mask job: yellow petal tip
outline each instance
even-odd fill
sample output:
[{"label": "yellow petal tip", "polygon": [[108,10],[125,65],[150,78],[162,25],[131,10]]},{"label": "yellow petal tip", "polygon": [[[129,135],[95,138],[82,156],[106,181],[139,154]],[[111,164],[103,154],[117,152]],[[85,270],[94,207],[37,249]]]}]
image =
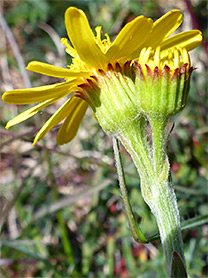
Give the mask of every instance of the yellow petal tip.
[{"label": "yellow petal tip", "polygon": [[74,7],[70,7],[66,10],[65,15],[66,16],[67,16],[71,13],[73,13],[75,16],[75,14],[79,14],[83,11],[81,10],[80,10]]},{"label": "yellow petal tip", "polygon": [[32,144],[34,147],[37,143],[42,137],[40,139],[38,136],[39,132],[35,137]]},{"label": "yellow petal tip", "polygon": [[35,138],[32,144],[34,146],[37,144],[38,140],[35,140]]},{"label": "yellow petal tip", "polygon": [[9,130],[8,129],[12,126],[9,125],[9,122],[8,122],[5,127],[5,129]]},{"label": "yellow petal tip", "polygon": [[6,92],[2,95],[2,101],[7,102],[5,100]]},{"label": "yellow petal tip", "polygon": [[[33,71],[34,67],[36,64],[36,63],[40,63],[36,61],[32,61],[30,62],[29,62],[25,69],[29,71]],[[32,66],[32,70],[31,68]]]}]

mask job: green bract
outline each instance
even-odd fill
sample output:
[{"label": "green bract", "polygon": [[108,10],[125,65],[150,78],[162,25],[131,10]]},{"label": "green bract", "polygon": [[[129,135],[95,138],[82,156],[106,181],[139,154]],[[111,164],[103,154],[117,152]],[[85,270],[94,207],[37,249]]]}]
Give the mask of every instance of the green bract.
[{"label": "green bract", "polygon": [[128,127],[129,123],[139,115],[140,111],[134,102],[136,95],[135,79],[135,75],[134,66],[131,66],[128,61],[122,68],[118,63],[113,67],[110,63],[108,66],[108,70],[104,72],[105,71],[99,70],[99,76],[96,80],[88,79],[88,84],[84,84],[79,86],[79,91],[80,97],[84,98],[88,102],[92,108],[97,119],[104,131],[109,135],[113,135],[115,136]]}]

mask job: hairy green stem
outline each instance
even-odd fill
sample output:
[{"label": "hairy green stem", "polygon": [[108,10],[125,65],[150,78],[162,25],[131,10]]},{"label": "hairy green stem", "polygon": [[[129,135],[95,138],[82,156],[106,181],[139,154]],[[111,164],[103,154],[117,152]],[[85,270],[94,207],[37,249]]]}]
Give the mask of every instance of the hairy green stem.
[{"label": "hairy green stem", "polygon": [[167,269],[168,273],[168,277],[174,277],[172,268],[173,254],[177,254],[178,262],[174,260],[174,272],[177,267],[180,273],[184,273],[182,277],[187,277],[185,272],[180,270],[182,265],[185,270],[185,263],[183,251],[183,245],[180,224],[180,219],[175,194],[172,185],[168,182],[169,172],[169,164],[167,156],[165,153],[165,132],[166,120],[161,118],[149,119],[152,129],[152,147],[151,151],[148,144],[144,144],[139,128],[138,121],[133,122],[132,125],[128,125],[128,131],[126,130],[120,134],[119,138],[131,156],[138,170],[141,180],[141,189],[144,200],[149,206],[156,219],[166,260]]},{"label": "hairy green stem", "polygon": [[147,185],[144,182],[141,184],[142,194],[145,201],[149,206],[156,219],[160,234],[160,236],[165,256],[167,269],[168,271],[169,277],[171,277],[171,268],[173,252],[175,251],[179,255],[185,266],[185,263],[183,251],[183,245],[181,232],[179,212],[178,209],[175,194],[171,184],[168,183],[168,181],[156,181],[151,187],[151,192],[147,189]]},{"label": "hairy green stem", "polygon": [[143,176],[148,177],[152,177],[155,175],[151,158],[151,154],[149,149],[147,143],[143,143],[146,138],[143,138],[143,131],[141,128],[141,121],[143,121],[143,118],[138,118],[131,122],[130,124],[129,122],[128,128],[123,130],[119,135],[118,137],[124,146],[131,156],[136,166],[141,177]]},{"label": "hairy green stem", "polygon": [[152,140],[154,168],[155,173],[158,174],[162,171],[164,159],[165,159],[165,149],[164,149],[166,144],[165,141],[165,130],[167,121],[166,118],[162,117],[149,117],[149,119],[152,131]]}]

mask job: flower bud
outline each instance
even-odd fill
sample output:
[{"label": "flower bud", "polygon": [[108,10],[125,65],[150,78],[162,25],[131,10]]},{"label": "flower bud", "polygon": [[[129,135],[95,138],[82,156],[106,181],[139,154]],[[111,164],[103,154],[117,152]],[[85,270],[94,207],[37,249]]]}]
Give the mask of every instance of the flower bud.
[{"label": "flower bud", "polygon": [[173,52],[169,52],[167,57],[162,58],[160,54],[160,47],[158,47],[155,52],[152,52],[150,48],[142,50],[139,59],[135,64],[137,69],[135,84],[137,92],[136,102],[138,107],[142,110],[144,114],[156,117],[163,117],[167,118],[176,114],[185,107],[190,85],[190,76],[193,69],[190,65],[190,61],[188,53],[186,49],[178,49],[174,48]]}]

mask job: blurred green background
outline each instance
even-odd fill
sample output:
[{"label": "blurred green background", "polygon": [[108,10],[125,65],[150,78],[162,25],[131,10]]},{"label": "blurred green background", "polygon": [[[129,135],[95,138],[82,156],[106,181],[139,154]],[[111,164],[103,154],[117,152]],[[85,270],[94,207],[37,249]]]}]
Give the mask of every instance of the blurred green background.
[{"label": "blurred green background", "polygon": [[[132,239],[122,205],[113,158],[111,138],[105,135],[89,110],[75,139],[70,143],[61,147],[56,145],[56,127],[35,146],[31,145],[36,132],[57,108],[56,104],[49,107],[34,117],[8,130],[4,128],[7,121],[26,108],[22,106],[13,106],[0,102],[1,168],[0,206],[1,210],[0,220],[1,230],[1,254],[0,265],[1,277],[119,277],[123,278],[136,277],[148,278],[159,277],[166,277],[164,258],[159,240],[146,245],[135,243]],[[198,0],[188,1],[166,1],[106,0],[94,1],[86,0],[80,1],[9,0],[0,2],[1,19],[0,30],[0,93],[10,89],[29,87],[29,78],[32,86],[39,86],[56,82],[56,79],[32,73],[25,74],[19,70],[18,59],[23,58],[26,65],[32,59],[64,67],[70,63],[70,57],[65,54],[59,38],[67,36],[64,23],[64,12],[70,5],[83,9],[89,19],[92,28],[102,24],[104,33],[108,33],[112,39],[126,23],[136,16],[142,14],[155,20],[168,11],[175,8],[181,9],[184,15],[184,22],[179,31],[183,31],[198,28],[202,30],[206,40],[208,34],[207,23],[208,15],[207,2]],[[168,143],[168,151],[172,168],[172,177],[176,192],[182,222],[197,217],[183,232],[187,266],[190,277],[208,277],[207,270],[207,225],[196,225],[207,213],[207,174],[206,170],[207,154],[206,97],[207,87],[206,64],[207,52],[205,40],[202,45],[191,53],[192,65],[197,68],[192,75],[191,89],[187,106],[173,121],[175,126]],[[137,172],[125,150],[121,149],[127,180],[129,195],[136,218],[146,235],[154,235],[158,230],[153,216],[141,197]],[[8,29],[2,28],[3,20],[5,20],[17,43],[18,48],[10,41],[12,37]]]}]

